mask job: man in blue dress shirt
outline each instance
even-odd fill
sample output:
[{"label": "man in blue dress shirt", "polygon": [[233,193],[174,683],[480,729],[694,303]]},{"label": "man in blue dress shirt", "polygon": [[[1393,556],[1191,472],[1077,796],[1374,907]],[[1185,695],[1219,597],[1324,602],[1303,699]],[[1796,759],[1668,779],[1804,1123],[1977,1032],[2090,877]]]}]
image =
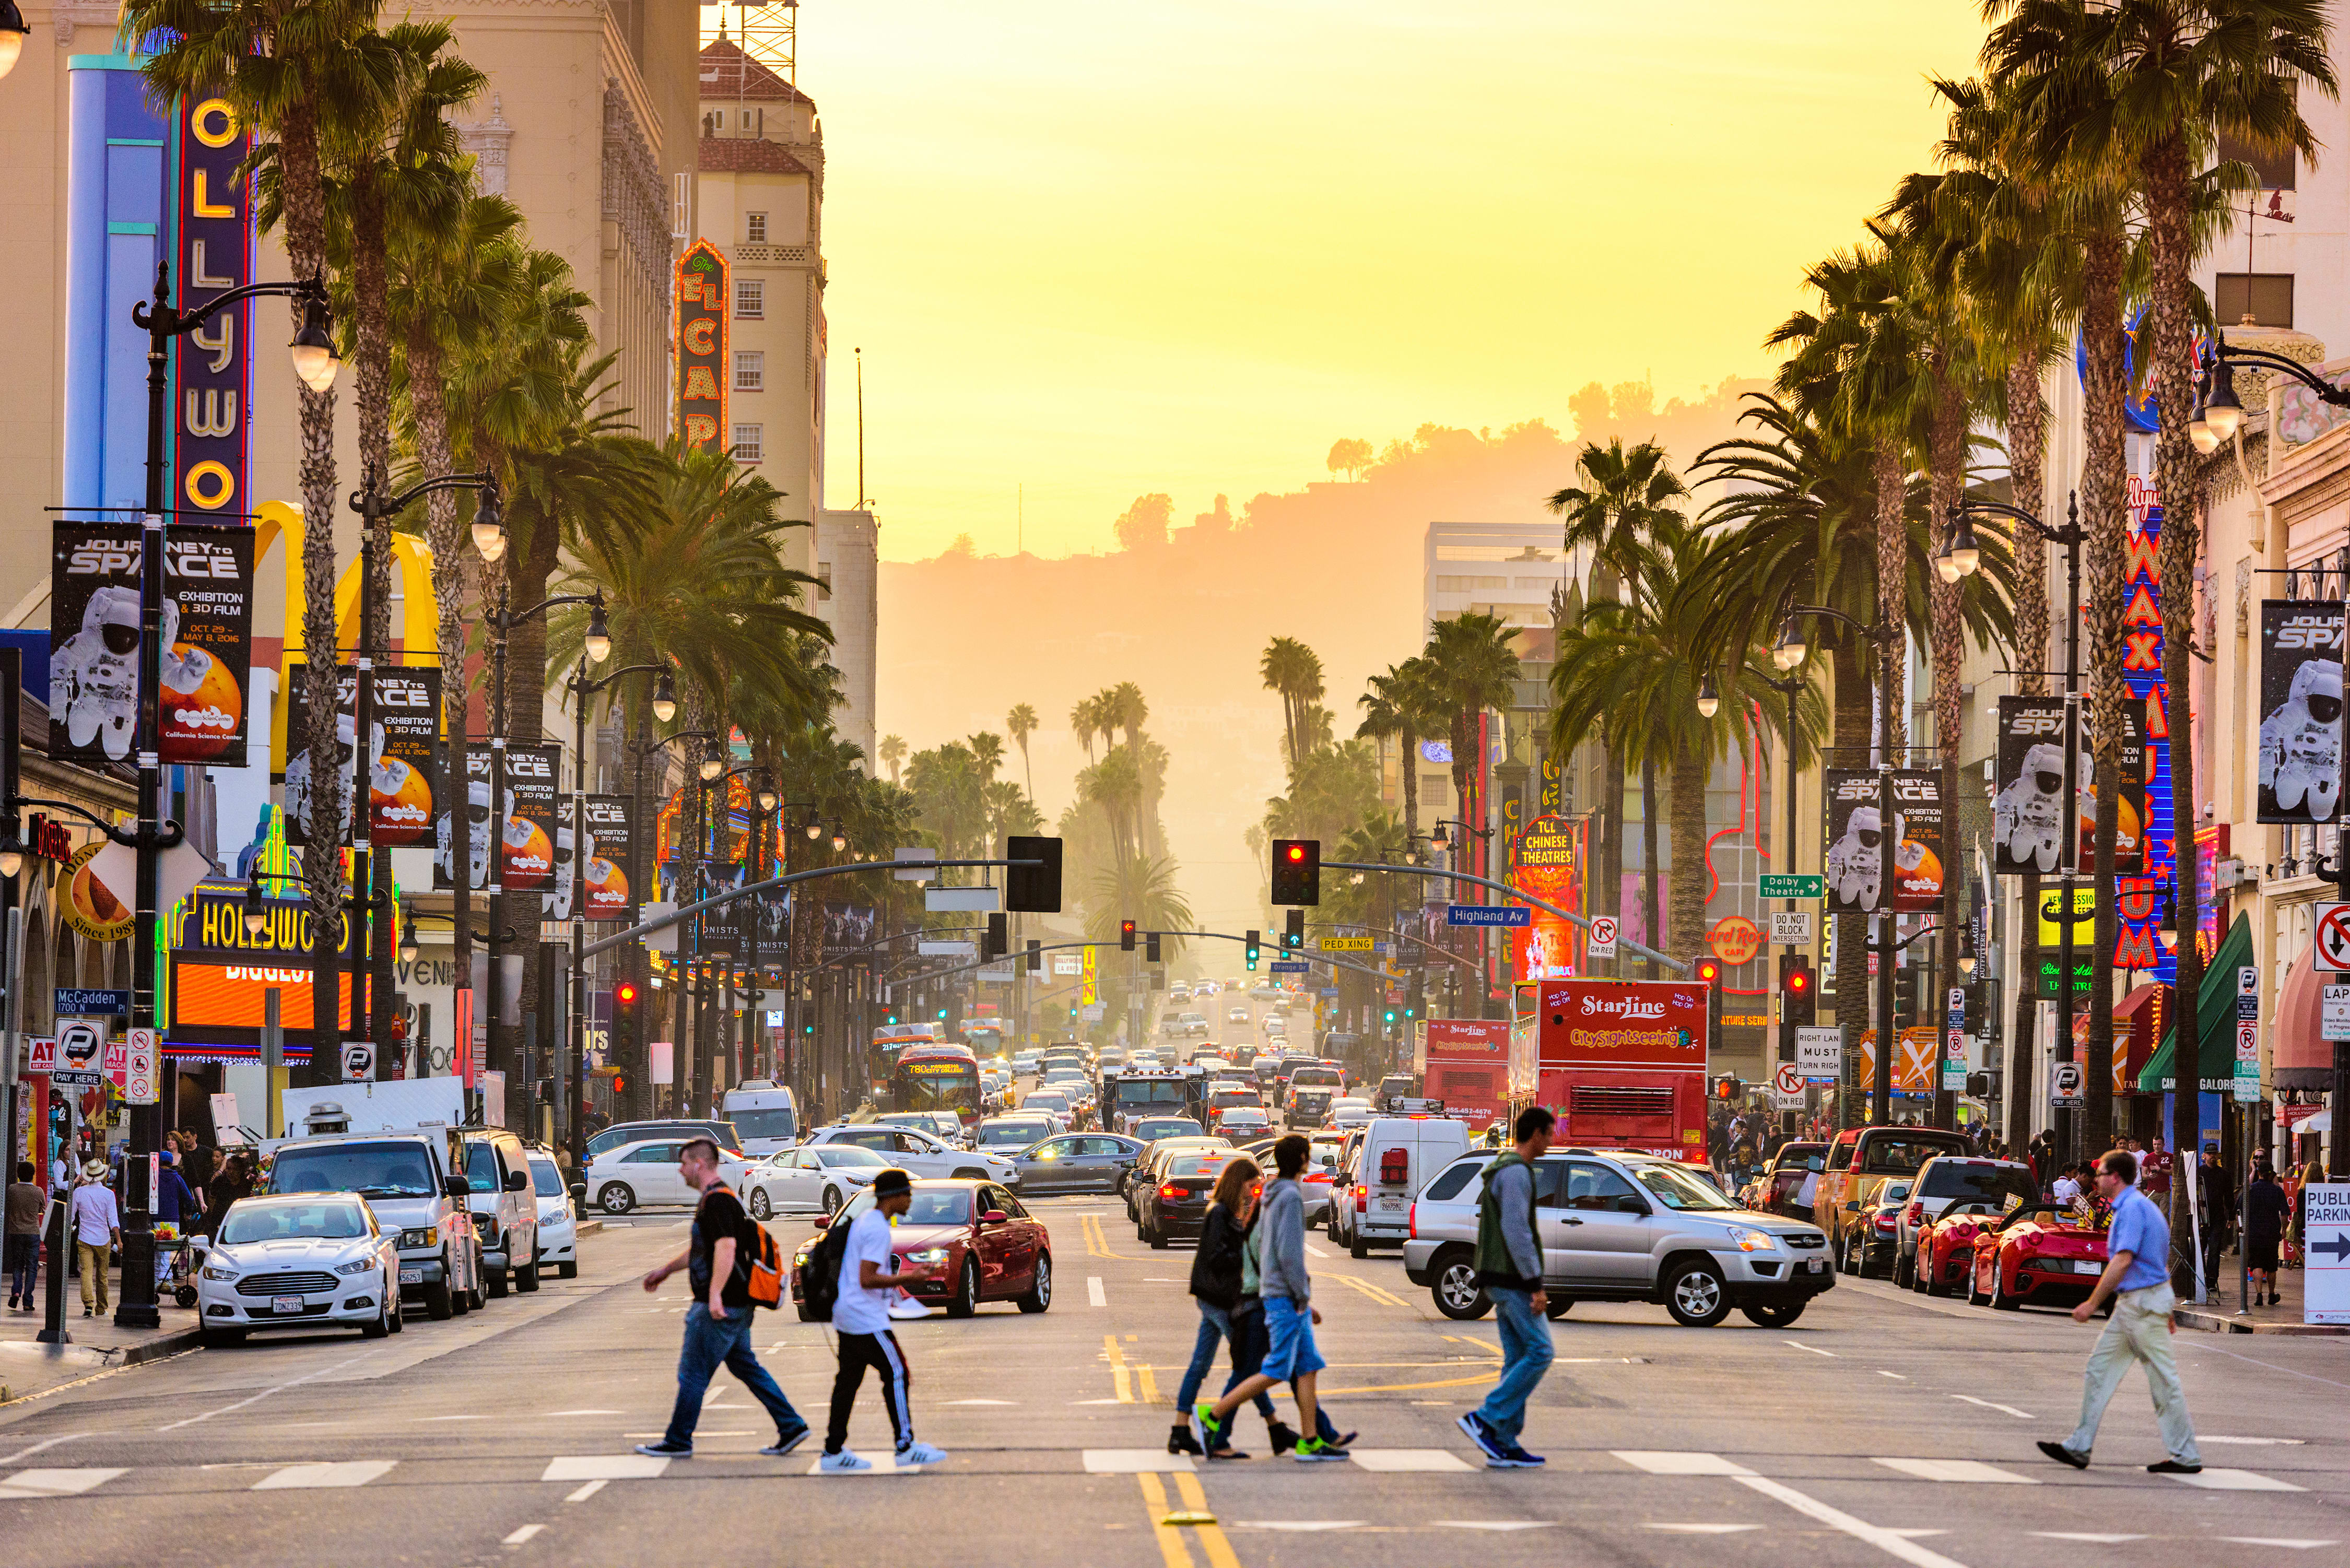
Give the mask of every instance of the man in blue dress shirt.
[{"label": "man in blue dress shirt", "polygon": [[2085,1323],[2108,1296],[2117,1293],[2113,1314],[2087,1362],[2080,1424],[2064,1442],[2043,1440],[2037,1445],[2048,1457],[2077,1469],[2085,1469],[2104,1411],[2132,1362],[2144,1364],[2168,1458],[2146,1468],[2153,1473],[2195,1474],[2202,1469],[2170,1343],[2174,1301],[2168,1272],[2169,1243],[2168,1226],[2158,1207],[2135,1186],[2138,1160],[2128,1151],[2117,1149],[2104,1154],[2095,1169],[2097,1191],[2111,1206],[2107,1263],[2088,1298],[2073,1311],[2074,1321]]}]

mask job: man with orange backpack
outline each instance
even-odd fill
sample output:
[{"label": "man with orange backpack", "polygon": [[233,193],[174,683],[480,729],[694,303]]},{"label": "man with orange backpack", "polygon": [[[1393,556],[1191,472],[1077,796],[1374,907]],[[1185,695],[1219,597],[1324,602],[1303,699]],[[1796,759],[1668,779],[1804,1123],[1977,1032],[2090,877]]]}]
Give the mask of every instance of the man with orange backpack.
[{"label": "man with orange backpack", "polygon": [[644,1289],[650,1293],[681,1267],[688,1271],[694,1301],[686,1314],[676,1402],[665,1434],[659,1442],[639,1444],[635,1451],[652,1457],[687,1459],[694,1454],[692,1438],[709,1382],[722,1363],[751,1391],[777,1424],[776,1440],[759,1451],[773,1458],[787,1455],[806,1438],[810,1429],[758,1360],[752,1347],[751,1330],[755,1303],[775,1304],[779,1282],[774,1240],[750,1218],[722,1176],[715,1141],[701,1137],[685,1142],[680,1152],[680,1173],[702,1196],[692,1220],[689,1247],[643,1277]]}]

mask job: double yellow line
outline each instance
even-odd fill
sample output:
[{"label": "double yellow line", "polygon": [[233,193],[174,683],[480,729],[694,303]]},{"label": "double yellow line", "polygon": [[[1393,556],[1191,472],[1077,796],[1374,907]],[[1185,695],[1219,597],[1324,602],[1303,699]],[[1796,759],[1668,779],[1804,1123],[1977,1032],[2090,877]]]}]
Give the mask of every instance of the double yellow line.
[{"label": "double yellow line", "polygon": [[1116,1261],[1123,1256],[1110,1250],[1098,1214],[1087,1213],[1081,1217],[1081,1233],[1086,1248],[1086,1256]]},{"label": "double yellow line", "polygon": [[1380,1304],[1408,1308],[1411,1305],[1409,1302],[1379,1286],[1354,1276],[1326,1272],[1322,1278],[1337,1280]]},{"label": "double yellow line", "polygon": [[1146,1508],[1166,1568],[1196,1568],[1184,1536],[1187,1531],[1198,1541],[1209,1568],[1240,1568],[1236,1554],[1208,1506],[1203,1489],[1196,1473],[1179,1471],[1173,1475],[1182,1509],[1180,1512],[1170,1510],[1168,1493],[1159,1475],[1146,1472],[1137,1476]]},{"label": "double yellow line", "polygon": [[1162,1401],[1156,1385],[1153,1367],[1146,1364],[1128,1364],[1116,1334],[1106,1334],[1104,1356],[1110,1367],[1116,1398],[1118,1403],[1157,1405]]}]

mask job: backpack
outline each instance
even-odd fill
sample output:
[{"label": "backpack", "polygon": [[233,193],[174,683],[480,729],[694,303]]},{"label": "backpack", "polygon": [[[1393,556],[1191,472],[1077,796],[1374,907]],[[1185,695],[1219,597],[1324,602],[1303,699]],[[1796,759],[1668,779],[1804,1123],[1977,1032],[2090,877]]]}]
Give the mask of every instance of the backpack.
[{"label": "backpack", "polygon": [[800,1270],[800,1307],[806,1321],[830,1322],[839,1295],[840,1279],[851,1225],[837,1221],[827,1228],[804,1259]]},{"label": "backpack", "polygon": [[737,1266],[747,1270],[746,1287],[750,1301],[754,1307],[775,1308],[781,1302],[783,1292],[783,1268],[779,1247],[774,1237],[764,1226],[754,1223],[748,1227],[750,1244],[743,1252]]}]

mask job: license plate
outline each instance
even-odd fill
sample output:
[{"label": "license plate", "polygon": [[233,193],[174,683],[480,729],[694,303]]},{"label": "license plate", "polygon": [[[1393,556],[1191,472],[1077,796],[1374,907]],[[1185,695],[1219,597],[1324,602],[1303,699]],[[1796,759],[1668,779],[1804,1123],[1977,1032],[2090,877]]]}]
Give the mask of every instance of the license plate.
[{"label": "license plate", "polygon": [[400,1272],[400,1282],[403,1284],[422,1283],[423,1272],[421,1267],[403,1267]]},{"label": "license plate", "polygon": [[1826,1272],[1826,1261],[1814,1259],[1806,1261],[1804,1266],[1805,1272],[1815,1273]]},{"label": "license plate", "polygon": [[272,1298],[272,1310],[274,1314],[299,1314],[304,1308],[304,1299],[299,1296],[280,1296]]},{"label": "license plate", "polygon": [[1378,1206],[1383,1210],[1399,1210],[1406,1208],[1406,1200],[1399,1198],[1384,1198],[1378,1199]]},{"label": "license plate", "polygon": [[2100,1262],[2093,1260],[2075,1260],[2071,1266],[2076,1274],[2098,1275],[2103,1273],[2106,1265]]}]

